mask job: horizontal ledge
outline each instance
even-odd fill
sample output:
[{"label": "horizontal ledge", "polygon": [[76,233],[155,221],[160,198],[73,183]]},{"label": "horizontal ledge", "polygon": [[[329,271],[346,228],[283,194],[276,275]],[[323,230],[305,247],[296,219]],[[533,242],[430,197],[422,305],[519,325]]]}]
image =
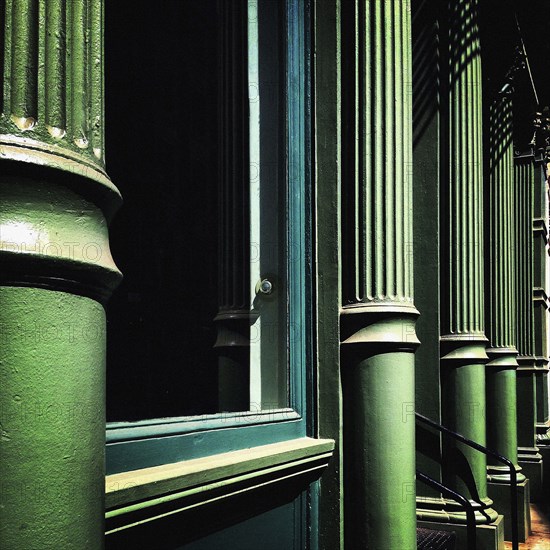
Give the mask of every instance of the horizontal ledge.
[{"label": "horizontal ledge", "polygon": [[326,439],[300,438],[283,442],[209,456],[201,458],[106,476],[106,506],[107,534],[215,501],[297,476],[311,474],[318,478],[332,456],[335,441]]},{"label": "horizontal ledge", "polygon": [[131,422],[111,422],[107,424],[106,439],[108,443],[115,443],[125,441],[177,435],[215,429],[221,429],[255,425],[270,422],[284,422],[301,420],[301,416],[298,412],[290,408],[279,409],[208,414],[196,416],[183,417],[161,418]]}]

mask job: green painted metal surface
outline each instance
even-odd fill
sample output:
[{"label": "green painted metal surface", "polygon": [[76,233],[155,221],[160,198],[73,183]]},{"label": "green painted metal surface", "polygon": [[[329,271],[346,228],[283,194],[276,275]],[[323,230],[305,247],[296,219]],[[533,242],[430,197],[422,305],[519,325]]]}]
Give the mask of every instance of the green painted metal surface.
[{"label": "green painted metal surface", "polygon": [[[441,118],[439,110],[440,95],[439,84],[439,58],[441,54],[438,33],[441,4],[440,0],[412,1],[413,59],[413,141],[414,267],[415,271],[414,286],[415,304],[420,312],[416,328],[421,344],[415,355],[416,370],[415,383],[416,411],[440,423],[441,417],[439,350],[440,320],[440,232],[439,205],[441,200],[440,183],[441,159]],[[438,481],[442,481],[441,460],[441,434],[419,423],[416,427],[416,452],[417,469]],[[429,505],[441,510],[445,505],[439,491],[417,481],[417,517],[425,517]]]},{"label": "green painted metal surface", "polygon": [[533,284],[533,233],[532,229],[534,180],[534,157],[530,154],[515,159],[515,187],[516,209],[515,217],[516,227],[515,236],[516,240],[517,260],[516,268],[518,305],[517,326],[517,343],[519,367],[517,371],[517,425],[518,459],[531,483],[531,492],[536,494],[542,472],[541,457],[536,446],[536,366],[534,328],[534,310],[532,294]]},{"label": "green painted metal surface", "polygon": [[0,358],[0,407],[1,413],[0,468],[2,475],[0,498],[0,547],[6,550],[19,550],[23,548],[71,548],[94,549],[101,548],[103,539],[104,477],[104,381],[105,314],[101,305],[88,298],[50,290],[30,288],[0,287],[0,325],[1,335]]},{"label": "green painted metal surface", "polygon": [[[517,364],[516,333],[516,286],[515,282],[516,258],[514,216],[514,181],[512,119],[512,101],[510,96],[503,96],[494,100],[490,107],[489,126],[489,188],[486,198],[489,213],[488,252],[486,256],[486,272],[488,276],[487,323],[490,346],[487,352],[490,360],[486,368],[487,400],[487,446],[517,464],[516,375]],[[489,458],[488,472],[490,481],[510,483],[510,476],[507,468],[493,459]],[[523,474],[519,474],[519,481],[524,479]]]},{"label": "green painted metal surface", "polygon": [[0,5],[5,14],[3,31],[4,49],[2,104],[0,120],[0,149],[5,157],[40,165],[48,165],[110,185],[105,171],[103,97],[103,0],[3,0]]},{"label": "green painted metal surface", "polygon": [[105,353],[105,303],[121,277],[109,252],[107,221],[121,201],[118,192],[104,172],[103,119],[102,0],[5,0],[0,7],[5,15],[2,27],[4,50],[0,152],[2,168],[0,183],[0,378],[0,471],[2,476],[0,495],[0,548],[8,550],[27,548],[103,548],[104,528]]},{"label": "green painted metal surface", "polygon": [[319,484],[319,549],[342,550],[344,546],[343,446],[342,417],[342,400],[339,337],[340,283],[340,166],[341,115],[340,80],[340,1],[324,2],[316,2],[313,35],[316,53],[314,63],[314,107],[315,155],[317,159],[315,170],[316,241],[323,244],[316,249],[317,279],[316,299],[317,313],[317,348],[318,365],[317,429],[320,436],[336,440],[335,452]]},{"label": "green painted metal surface", "polygon": [[414,351],[418,343],[415,331],[415,323],[418,313],[413,303],[412,211],[411,28],[410,3],[362,0],[342,4],[342,183],[341,190],[342,210],[341,229],[342,311],[341,315],[342,371],[344,404],[345,546],[352,548],[399,548],[405,550],[416,548],[414,413]]},{"label": "green painted metal surface", "polygon": [[[445,43],[447,68],[443,90],[449,99],[444,103],[445,139],[447,153],[446,168],[443,172],[444,197],[441,216],[442,245],[441,254],[442,301],[441,346],[441,384],[442,424],[481,444],[486,445],[485,411],[486,407],[484,365],[487,361],[484,306],[483,185],[482,124],[482,83],[477,0],[449,1],[447,17],[443,21],[443,28],[449,33]],[[484,514],[477,517],[480,522],[494,521],[498,515],[490,507],[492,503],[487,494],[486,459],[484,455],[451,440],[443,440],[443,479],[446,484],[481,504]]]}]

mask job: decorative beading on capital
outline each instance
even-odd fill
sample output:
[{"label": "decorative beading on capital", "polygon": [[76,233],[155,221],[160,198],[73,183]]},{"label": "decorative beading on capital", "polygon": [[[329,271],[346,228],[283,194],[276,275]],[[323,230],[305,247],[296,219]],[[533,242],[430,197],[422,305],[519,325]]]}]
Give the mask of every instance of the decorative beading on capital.
[{"label": "decorative beading on capital", "polygon": [[0,157],[13,160],[53,167],[98,181],[108,187],[112,186],[105,172],[104,137],[103,26],[103,0],[2,0],[0,7],[5,15],[3,30],[4,53],[2,66],[3,76],[0,123]]}]

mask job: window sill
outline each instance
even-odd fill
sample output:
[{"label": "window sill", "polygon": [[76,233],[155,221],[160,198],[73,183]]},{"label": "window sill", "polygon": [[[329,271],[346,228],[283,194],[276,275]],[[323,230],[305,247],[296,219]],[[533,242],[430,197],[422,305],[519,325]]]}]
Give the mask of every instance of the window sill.
[{"label": "window sill", "polygon": [[305,487],[320,476],[332,455],[335,441],[322,439],[300,438],[292,440],[170,464],[115,474],[106,477],[106,524],[108,534],[208,504],[213,504],[228,498],[291,479],[294,485]]}]

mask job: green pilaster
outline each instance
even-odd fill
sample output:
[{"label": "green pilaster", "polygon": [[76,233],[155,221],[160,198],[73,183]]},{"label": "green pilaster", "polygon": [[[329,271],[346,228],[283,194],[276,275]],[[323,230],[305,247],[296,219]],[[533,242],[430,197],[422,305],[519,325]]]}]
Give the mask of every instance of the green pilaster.
[{"label": "green pilaster", "polygon": [[0,153],[3,173],[0,179],[0,399],[0,548],[8,550],[27,548],[76,548],[97,549],[103,547],[105,394],[105,314],[103,305],[121,277],[109,251],[107,220],[121,201],[118,192],[105,174],[103,146],[103,72],[102,47],[103,4],[101,0],[4,0],[0,7],[5,16],[3,20],[4,63],[0,126]]},{"label": "green pilaster", "polygon": [[535,375],[536,379],[536,437],[537,445],[544,446],[550,446],[550,428],[548,382],[549,363],[548,358],[548,310],[550,301],[548,295],[547,280],[549,240],[548,224],[549,216],[549,206],[548,185],[545,172],[541,162],[537,162],[535,169],[534,192],[533,233],[533,288],[534,322],[534,342],[537,370]]},{"label": "green pilaster", "polygon": [[535,168],[533,155],[528,155],[515,158],[516,229],[516,238],[517,262],[516,266],[517,288],[517,343],[519,367],[517,371],[517,417],[518,439],[518,461],[531,485],[531,498],[535,497],[540,490],[542,478],[542,467],[541,456],[536,445],[536,375],[537,371],[534,341],[533,274],[533,233],[532,229],[533,207],[534,175]]},{"label": "green pilaster", "polygon": [[316,251],[317,285],[316,291],[317,345],[318,369],[317,380],[318,394],[317,413],[318,433],[320,437],[335,439],[335,450],[319,485],[319,550],[344,550],[343,417],[340,360],[339,315],[341,304],[340,264],[339,259],[341,218],[340,213],[341,155],[341,74],[340,55],[341,40],[340,3],[336,1],[315,2],[313,37],[315,48],[313,90],[315,145],[316,162],[315,167],[315,209],[316,239],[319,244]]},{"label": "green pilaster", "polygon": [[413,304],[412,216],[411,36],[410,2],[358,0],[342,3],[342,101],[343,105],[342,160],[342,300],[341,329],[344,406],[345,535],[346,547],[355,548],[412,550],[416,548],[415,487],[414,350],[418,343],[415,331],[417,312]]},{"label": "green pilaster", "polygon": [[[441,10],[440,0],[412,0],[413,32],[413,141],[414,267],[415,271],[414,286],[415,304],[421,313],[416,326],[417,334],[422,343],[415,355],[416,371],[415,381],[416,411],[439,423],[441,422],[439,350],[440,312],[440,250],[439,229],[441,120],[440,113],[439,67],[440,47],[438,24]],[[416,427],[417,470],[442,482],[441,459],[441,433],[419,423]],[[424,519],[440,517],[439,511],[445,506],[439,491],[417,481],[417,516]],[[434,509],[438,511],[434,515],[429,512]]]},{"label": "green pilaster", "polygon": [[[442,243],[442,264],[441,383],[442,418],[444,425],[483,445],[486,444],[485,407],[485,365],[487,361],[484,310],[483,220],[482,119],[481,66],[478,21],[478,2],[474,0],[453,0],[448,3],[448,40],[447,47],[448,75],[446,81],[448,96],[445,115],[448,158],[447,167],[443,174],[443,194],[441,219]],[[483,513],[476,517],[481,524],[496,520],[497,515],[487,494],[486,459],[484,455],[452,440],[444,439],[443,452],[443,478],[446,483],[471,499]]]},{"label": "green pilaster", "polygon": [[[518,530],[521,540],[525,540],[529,533],[529,493],[526,479],[517,463],[517,403],[516,380],[517,358],[516,339],[516,283],[515,279],[516,259],[514,211],[514,179],[512,111],[512,95],[502,95],[491,102],[489,116],[488,157],[487,162],[489,184],[486,195],[486,211],[489,215],[488,248],[486,256],[487,290],[487,323],[490,347],[487,351],[490,360],[486,367],[487,431],[487,446],[512,461],[516,466],[517,478],[520,483]],[[509,487],[511,480],[508,468],[489,456],[488,461],[489,493],[498,511],[504,515],[506,540],[511,539],[510,494]]]}]

